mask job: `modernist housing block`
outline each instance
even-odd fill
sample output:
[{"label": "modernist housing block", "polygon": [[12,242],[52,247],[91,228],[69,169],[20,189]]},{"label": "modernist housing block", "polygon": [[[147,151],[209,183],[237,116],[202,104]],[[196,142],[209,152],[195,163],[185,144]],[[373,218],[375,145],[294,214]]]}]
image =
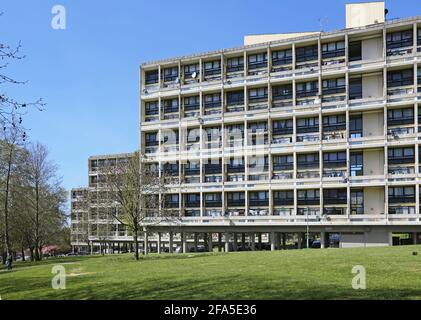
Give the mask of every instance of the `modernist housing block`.
[{"label": "modernist housing block", "polygon": [[[307,232],[320,239],[322,248],[333,243],[332,236],[340,247],[356,246],[391,245],[398,239],[392,235],[406,233],[415,244],[421,231],[420,212],[420,185],[421,88],[421,17],[387,20],[383,2],[347,5],[347,28],[339,31],[245,36],[245,46],[141,64],[141,84],[140,127],[141,153],[163,173],[173,175],[178,183],[171,185],[168,206],[178,211],[182,222],[178,226],[160,224],[151,236],[158,250],[173,250],[173,235],[177,235],[183,251],[203,240],[208,250],[214,241],[230,250],[237,248],[238,236],[253,249],[255,241],[267,243],[272,250],[280,247],[287,234],[296,234],[297,246],[301,246]],[[130,241],[116,225],[111,241]]]}]

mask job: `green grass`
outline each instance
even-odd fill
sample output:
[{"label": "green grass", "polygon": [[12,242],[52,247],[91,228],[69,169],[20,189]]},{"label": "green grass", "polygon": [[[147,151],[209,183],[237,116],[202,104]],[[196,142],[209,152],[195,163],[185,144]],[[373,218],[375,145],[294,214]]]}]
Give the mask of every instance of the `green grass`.
[{"label": "green grass", "polygon": [[[137,262],[133,260],[131,254],[87,257],[71,257],[59,259],[46,260],[40,263],[17,263],[12,273],[0,268],[0,295],[3,300],[8,299],[421,299],[421,246],[404,246],[402,247],[306,250],[295,250],[268,252],[234,252],[226,254],[177,254],[151,255]],[[67,289],[54,291],[51,287],[51,266],[61,263],[65,266],[67,274]],[[367,290],[352,290],[351,282],[354,275],[351,271],[354,265],[364,265],[367,273]],[[419,251],[419,255],[412,255],[412,251]]]}]

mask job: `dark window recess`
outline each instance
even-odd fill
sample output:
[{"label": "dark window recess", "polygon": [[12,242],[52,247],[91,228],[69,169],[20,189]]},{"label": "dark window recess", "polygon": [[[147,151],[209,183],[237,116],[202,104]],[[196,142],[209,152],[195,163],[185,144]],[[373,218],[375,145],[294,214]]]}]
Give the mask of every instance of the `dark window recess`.
[{"label": "dark window recess", "polygon": [[386,44],[387,50],[413,46],[413,33],[412,28],[411,30],[399,31],[395,32],[387,33],[386,38]]},{"label": "dark window recess", "polygon": [[324,80],[322,82],[322,91],[323,95],[336,94],[345,93],[346,87],[345,82],[345,78],[336,78],[338,79],[334,79]]},{"label": "dark window recess", "polygon": [[198,193],[196,194],[185,194],[184,197],[184,201],[185,207],[189,208],[196,207],[200,207],[200,194]]},{"label": "dark window recess", "polygon": [[263,156],[265,157],[259,156],[257,156],[255,157],[250,158],[250,162],[248,166],[248,167],[252,172],[254,168],[255,169],[266,171],[268,170],[269,166],[268,156]]},{"label": "dark window recess", "polygon": [[198,161],[196,162],[190,161],[185,164],[184,165],[184,174],[187,175],[199,175],[200,173],[200,162]]},{"label": "dark window recess", "polygon": [[323,153],[323,167],[326,168],[346,167],[346,154],[345,150],[340,152],[327,152]]},{"label": "dark window recess", "polygon": [[198,96],[192,96],[190,97],[184,97],[183,102],[184,100],[184,110],[186,111],[195,110],[199,109],[200,105],[200,97]]},{"label": "dark window recess", "polygon": [[204,105],[205,109],[207,108],[220,107],[221,105],[221,94],[219,93],[216,93],[212,94],[206,94],[204,97]]},{"label": "dark window recess", "polygon": [[293,119],[285,119],[281,120],[274,120],[272,124],[273,130],[272,128],[273,134],[292,134],[293,132]]},{"label": "dark window recess", "polygon": [[269,204],[269,195],[268,191],[256,191],[254,192],[250,192],[249,195],[249,205],[254,206],[268,206]]},{"label": "dark window recess", "polygon": [[248,56],[248,69],[250,70],[267,67],[267,53],[261,53],[259,54],[253,54]]},{"label": "dark window recess", "polygon": [[179,111],[178,99],[174,98],[176,99],[171,99],[163,100],[162,103],[162,111],[165,113],[174,113]]},{"label": "dark window recess", "polygon": [[230,206],[239,206],[243,207],[245,204],[245,193],[243,192],[228,192],[227,195],[227,205]]},{"label": "dark window recess", "polygon": [[244,59],[241,55],[241,57],[235,57],[227,59],[227,72],[236,72],[243,71],[244,69]]},{"label": "dark window recess", "polygon": [[415,202],[415,188],[413,187],[389,187],[388,192],[388,197],[389,203],[411,203]]},{"label": "dark window recess", "polygon": [[177,79],[178,77],[178,67],[170,67],[172,68],[167,68],[163,69],[163,76],[164,82],[171,81],[173,81]]},{"label": "dark window recess", "polygon": [[308,46],[304,47],[296,48],[296,61],[297,63],[309,61],[318,59],[318,46],[316,45],[311,45],[313,46]]},{"label": "dark window recess", "polygon": [[361,99],[362,97],[362,78],[360,77],[358,78],[350,78],[349,81],[349,98],[350,100],[357,99]]},{"label": "dark window recess", "polygon": [[347,190],[345,189],[324,189],[323,192],[323,203],[326,204],[346,204],[347,202]]},{"label": "dark window recess", "polygon": [[272,53],[272,66],[286,65],[292,63],[292,49],[288,49],[286,50],[273,51]]},{"label": "dark window recess", "polygon": [[362,60],[362,45],[361,41],[352,41],[354,42],[349,42],[348,49],[349,57],[349,61],[355,61]]},{"label": "dark window recess", "polygon": [[349,121],[349,132],[350,138],[358,138],[362,137],[363,133],[362,127],[363,125],[363,118],[361,114],[357,115],[351,115]]},{"label": "dark window recess", "polygon": [[249,103],[262,102],[267,102],[268,98],[268,89],[267,87],[263,87],[261,88],[257,88],[249,89],[248,92],[248,101]]},{"label": "dark window recess", "polygon": [[276,86],[272,87],[272,98],[275,102],[277,100],[281,100],[292,99],[293,93],[292,88],[292,84],[286,84],[288,85],[284,85]]},{"label": "dark window recess", "polygon": [[188,79],[188,78],[192,78],[192,75],[195,74],[196,74],[196,78],[199,73],[199,64],[190,64],[192,65],[188,65],[184,66],[184,77]]},{"label": "dark window recess", "polygon": [[230,173],[240,173],[244,172],[245,169],[244,158],[230,158],[229,162],[227,165],[227,172]]},{"label": "dark window recess", "polygon": [[154,101],[150,102],[146,102],[145,105],[145,115],[157,115],[159,113],[158,102],[159,101]]},{"label": "dark window recess", "polygon": [[331,115],[329,116],[323,116],[323,132],[328,132],[341,130],[345,130],[346,128],[346,116],[344,115]]},{"label": "dark window recess", "polygon": [[158,74],[158,70],[154,70],[150,71],[146,71],[145,74],[145,83],[146,85],[158,83],[158,79],[159,75]]},{"label": "dark window recess", "polygon": [[[223,160],[219,159],[218,163],[208,163],[204,165],[205,170],[205,174],[218,174],[222,172],[222,161]],[[209,162],[212,162],[212,160],[209,160]]]},{"label": "dark window recess", "polygon": [[351,176],[363,176],[364,172],[363,170],[364,166],[363,156],[363,152],[352,152],[350,155],[350,168]]},{"label": "dark window recess", "polygon": [[364,214],[364,194],[363,190],[351,190],[351,214]]},{"label": "dark window recess", "polygon": [[204,75],[206,76],[213,75],[217,75],[221,74],[221,64],[220,60],[215,60],[217,61],[204,62]]},{"label": "dark window recess", "polygon": [[273,170],[277,171],[280,170],[292,170],[293,168],[293,155],[277,155],[273,156]]},{"label": "dark window recess", "polygon": [[297,168],[300,169],[319,168],[319,153],[312,153],[310,154],[299,154],[297,157]]},{"label": "dark window recess", "polygon": [[391,71],[387,72],[387,87],[389,88],[393,87],[406,86],[413,85],[414,81],[414,73],[413,69],[405,69],[403,70]]},{"label": "dark window recess", "polygon": [[148,146],[157,146],[159,144],[158,139],[158,134],[156,133],[146,133],[145,136],[145,145]]},{"label": "dark window recess", "polygon": [[179,175],[179,166],[178,162],[174,163],[165,163],[163,167],[163,170],[166,175],[174,176]]},{"label": "dark window recess", "polygon": [[388,163],[391,164],[403,164],[414,163],[415,161],[415,151],[413,147],[401,147],[397,148],[389,148],[388,151]]},{"label": "dark window recess", "polygon": [[319,94],[318,83],[317,81],[311,81],[313,82],[299,83],[297,84],[296,89],[296,94],[297,98],[311,97]]},{"label": "dark window recess", "polygon": [[205,207],[221,207],[222,205],[222,194],[220,193],[205,193],[204,196]]},{"label": "dark window recess", "polygon": [[319,118],[317,117],[314,117],[310,118],[303,118],[297,119],[297,133],[306,133],[319,132]]},{"label": "dark window recess", "polygon": [[320,203],[320,193],[319,189],[310,189],[308,190],[298,190],[297,193],[297,201],[298,205],[319,205]]},{"label": "dark window recess", "polygon": [[345,56],[345,42],[343,41],[339,41],[335,42],[322,44],[322,58],[329,58],[340,57]]},{"label": "dark window recess", "polygon": [[244,91],[242,90],[237,91],[227,92],[227,104],[228,106],[235,105],[240,105],[244,104]]},{"label": "dark window recess", "polygon": [[167,194],[166,196],[165,194],[165,199],[164,206],[167,208],[178,208],[179,206],[179,195],[177,194]]},{"label": "dark window recess", "polygon": [[396,109],[388,110],[388,118],[387,122],[388,126],[399,125],[410,124],[414,124],[414,112],[413,108],[405,108],[403,109]]},{"label": "dark window recess", "polygon": [[293,205],[294,203],[294,191],[292,190],[283,190],[281,191],[274,191],[273,194],[273,199],[274,205]]},{"label": "dark window recess", "polygon": [[417,32],[417,45],[420,46],[421,44],[421,29],[418,29]]}]

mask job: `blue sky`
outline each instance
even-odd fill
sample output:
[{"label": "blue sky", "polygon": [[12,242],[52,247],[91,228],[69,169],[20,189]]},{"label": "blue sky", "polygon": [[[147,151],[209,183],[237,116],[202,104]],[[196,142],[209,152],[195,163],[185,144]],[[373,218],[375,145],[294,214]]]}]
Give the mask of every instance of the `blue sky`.
[{"label": "blue sky", "polygon": [[[149,1],[59,0],[55,1],[3,0],[0,5],[0,11],[5,12],[0,18],[0,42],[14,45],[21,39],[26,58],[9,66],[8,74],[20,80],[29,80],[28,84],[8,89],[8,93],[19,100],[32,100],[42,97],[47,104],[45,112],[30,112],[25,119],[25,125],[31,129],[29,133],[31,141],[40,141],[48,146],[53,160],[58,163],[65,188],[87,185],[87,158],[91,155],[134,151],[138,145],[138,106],[139,102],[138,71],[140,62],[242,45],[243,34],[306,31],[319,31],[319,18],[327,18],[325,30],[342,29],[345,24],[345,3],[358,1],[328,0],[323,1],[305,0],[298,1],[280,0],[241,1],[235,0],[201,1],[197,0],[175,1]],[[385,5],[389,10],[388,18],[394,18],[421,15],[420,0],[388,0]],[[51,29],[52,7],[59,4],[66,8],[67,30],[55,30]]]}]

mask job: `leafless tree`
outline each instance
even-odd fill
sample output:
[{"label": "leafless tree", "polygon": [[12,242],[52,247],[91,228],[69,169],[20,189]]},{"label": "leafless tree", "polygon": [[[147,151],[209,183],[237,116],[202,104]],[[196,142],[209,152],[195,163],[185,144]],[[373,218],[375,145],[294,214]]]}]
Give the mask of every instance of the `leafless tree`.
[{"label": "leafless tree", "polygon": [[138,239],[140,232],[147,232],[148,227],[158,224],[164,221],[178,219],[178,216],[173,216],[170,211],[165,209],[165,196],[168,192],[168,187],[171,183],[171,180],[163,174],[159,175],[157,168],[148,164],[144,156],[140,155],[139,152],[134,152],[132,156],[125,159],[118,159],[114,165],[107,165],[103,172],[104,173],[106,186],[111,195],[109,206],[116,205],[118,208],[114,214],[114,218],[127,228],[128,231],[133,235],[135,259],[139,261],[139,244]]},{"label": "leafless tree", "polygon": [[[44,108],[45,104],[41,98],[33,102],[25,102],[19,101],[11,97],[5,92],[5,88],[3,89],[0,88],[0,126],[5,130],[8,128],[14,128],[19,130],[24,139],[26,136],[25,130],[22,124],[23,120],[22,119],[29,108],[34,108],[41,111]],[[6,74],[6,69],[12,61],[16,61],[24,59],[26,56],[21,54],[21,50],[22,46],[20,41],[16,46],[9,45],[0,41],[0,85],[6,87],[9,85],[21,85],[27,83],[27,81],[19,81]],[[1,11],[0,16],[3,14]]]}]

